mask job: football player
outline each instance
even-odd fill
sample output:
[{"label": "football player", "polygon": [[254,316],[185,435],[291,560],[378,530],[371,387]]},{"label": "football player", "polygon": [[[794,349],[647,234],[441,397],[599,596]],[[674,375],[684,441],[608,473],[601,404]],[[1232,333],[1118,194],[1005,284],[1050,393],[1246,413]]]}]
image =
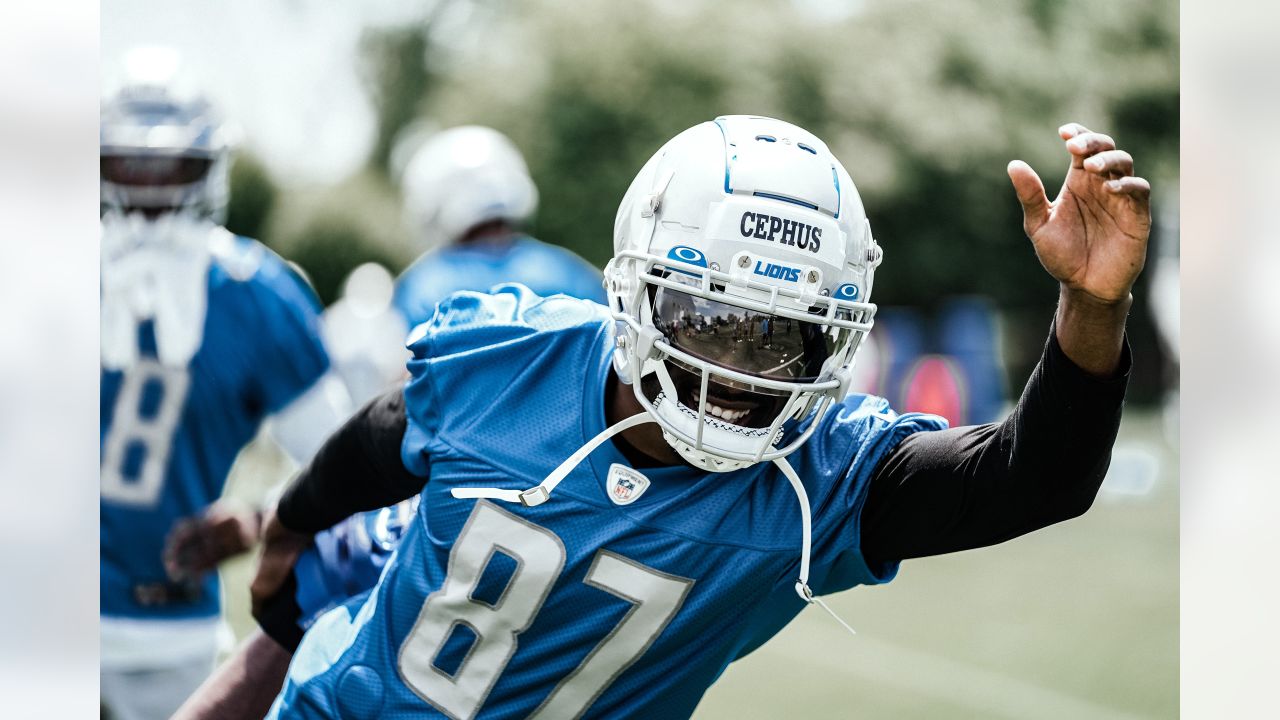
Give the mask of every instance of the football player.
[{"label": "football player", "polygon": [[[446,130],[431,137],[411,156],[401,182],[407,220],[424,254],[396,280],[391,304],[398,323],[377,312],[382,277],[377,266],[359,267],[348,281],[347,297],[325,311],[328,345],[353,397],[368,399],[404,375],[403,359],[396,373],[378,373],[387,349],[403,352],[406,328],[431,319],[439,300],[459,290],[485,291],[502,282],[518,282],[545,296],[557,293],[606,303],[600,272],[571,251],[536,240],[520,230],[536,208],[537,192],[521,153],[507,137],[488,127],[466,126]],[[254,633],[178,713],[179,718],[245,717],[264,714],[282,682],[289,657],[307,628],[325,611],[372,587],[406,524],[393,520],[406,513],[409,502],[355,516],[318,535],[313,546],[302,554],[287,585],[262,622],[265,632]],[[211,536],[199,546],[218,545]]]},{"label": "football player", "polygon": [[486,291],[498,283],[517,282],[544,296],[560,293],[605,304],[606,300],[599,270],[569,250],[534,239],[520,229],[537,209],[538,193],[522,155],[509,138],[494,129],[481,126],[462,126],[445,130],[427,139],[406,164],[401,184],[407,222],[423,253],[397,280],[393,301],[410,330],[431,318],[439,301],[459,290]]},{"label": "football player", "polygon": [[[1001,423],[948,429],[935,415],[896,415],[881,398],[847,393],[853,356],[873,322],[872,277],[882,257],[849,174],[822,141],[795,125],[762,117],[729,116],[693,127],[672,139],[644,165],[621,202],[614,229],[615,255],[605,272],[610,309],[564,297],[542,298],[522,286],[454,294],[412,337],[411,382],[367,405],[330,439],[269,513],[253,592],[257,617],[264,619],[313,535],[350,515],[420,496],[416,515],[372,591],[324,614],[303,637],[269,718],[686,717],[729,663],[753,651],[825,593],[891,581],[902,560],[994,544],[1081,514],[1089,508],[1109,463],[1131,361],[1124,332],[1132,285],[1143,266],[1150,223],[1148,182],[1133,175],[1133,159],[1108,137],[1072,123],[1058,130],[1072,161],[1064,186],[1051,202],[1034,170],[1017,160],[1008,168],[1036,254],[1058,285],[1059,301],[1039,363],[1012,413]],[[771,337],[732,331],[766,321]]]},{"label": "football player", "polygon": [[[338,366],[357,405],[404,378],[404,340],[410,329],[431,318],[439,301],[459,290],[485,291],[502,282],[520,282],[541,295],[561,294],[606,303],[600,270],[569,250],[533,239],[522,229],[537,208],[538,192],[520,152],[507,136],[486,126],[459,126],[434,134],[412,153],[402,174],[401,190],[406,222],[420,255],[396,280],[388,309],[374,314],[358,300],[338,302],[326,312],[326,324]],[[376,285],[370,268],[359,268],[347,285]]]},{"label": "football player", "polygon": [[130,55],[129,80],[103,103],[100,131],[101,209],[101,507],[101,688],[103,707],[116,720],[167,718],[212,669],[219,629],[220,591],[216,573],[192,571],[199,559],[164,557],[166,536],[197,519],[218,530],[211,535],[219,557],[246,550],[258,533],[256,514],[217,507],[204,515],[220,494],[234,458],[269,416],[276,440],[301,465],[350,411],[342,384],[329,373],[329,361],[320,339],[317,300],[307,284],[281,259],[254,240],[234,235],[221,226],[228,195],[229,137],[208,100],[183,87],[172,52],[148,49]]}]

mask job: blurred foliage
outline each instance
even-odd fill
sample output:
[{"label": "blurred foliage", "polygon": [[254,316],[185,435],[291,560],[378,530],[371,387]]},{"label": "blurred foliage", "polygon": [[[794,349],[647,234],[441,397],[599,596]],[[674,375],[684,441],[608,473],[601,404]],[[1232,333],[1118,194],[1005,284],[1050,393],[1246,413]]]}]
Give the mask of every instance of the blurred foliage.
[{"label": "blurred foliage", "polygon": [[[716,69],[700,65],[695,59],[672,54],[637,59],[638,81],[626,88],[633,104],[621,106],[611,97],[601,97],[593,91],[596,79],[582,63],[560,61],[552,69],[555,82],[535,109],[544,136],[540,151],[531,161],[531,169],[542,196],[537,228],[539,234],[567,245],[600,267],[612,256],[611,234],[618,203],[632,178],[654,149],[674,134],[669,128],[683,129],[715,115],[714,108],[721,106],[725,80]],[[625,157],[626,161],[616,161],[608,155]]]},{"label": "blurred foliage", "polygon": [[376,262],[388,268],[397,268],[399,264],[393,256],[378,245],[367,241],[364,230],[349,218],[321,216],[314,218],[303,230],[288,256],[304,269],[322,303],[327,306],[340,297],[343,282],[354,268],[367,262]]},{"label": "blurred foliage", "polygon": [[[818,9],[818,3],[763,0],[585,0],[561,4],[508,0],[472,22],[473,43],[415,26],[377,30],[365,38],[366,75],[380,116],[371,166],[382,179],[361,196],[329,193],[292,206],[293,220],[277,224],[296,248],[377,245],[372,251],[343,250],[344,263],[382,253],[401,266],[410,246],[397,233],[394,188],[386,183],[388,160],[401,129],[417,120],[443,127],[465,123],[489,124],[510,135],[525,152],[542,199],[534,233],[602,265],[611,254],[613,221],[618,202],[636,171],[663,142],[689,126],[724,113],[764,114],[796,122],[823,138],[854,178],[887,260],[876,277],[875,301],[928,310],[949,294],[982,292],[998,301],[1006,320],[1011,376],[1018,385],[1038,356],[1056,298],[1055,285],[1040,267],[1022,230],[1020,211],[1004,170],[1010,159],[1023,158],[1039,171],[1051,193],[1061,184],[1068,162],[1055,128],[1071,120],[1114,135],[1157,189],[1177,184],[1178,14],[1174,0],[1084,0],[1068,5],[1050,0],[868,0]],[[1161,357],[1140,293],[1130,323],[1138,363],[1130,398],[1150,401],[1159,391]],[[294,257],[315,275],[313,264],[339,261]],[[298,208],[313,208],[318,217],[309,223]]]},{"label": "blurred foliage", "polygon": [[241,150],[236,155],[230,167],[230,198],[226,227],[234,233],[253,238],[262,238],[266,224],[277,203],[279,191],[266,168],[248,150]]},{"label": "blurred foliage", "polygon": [[427,35],[421,27],[413,26],[365,33],[362,38],[363,75],[372,95],[377,112],[377,126],[375,143],[370,163],[386,174],[389,169],[391,156],[398,133],[418,116],[431,85],[432,77],[427,68]]},{"label": "blurred foliage", "polygon": [[399,223],[400,211],[393,187],[379,171],[369,169],[334,186],[289,194],[283,199],[268,225],[264,241],[281,254],[299,264],[310,278],[322,302],[327,305],[339,298],[342,283],[351,270],[366,262],[377,262],[397,274],[417,253],[404,242],[404,234]]}]

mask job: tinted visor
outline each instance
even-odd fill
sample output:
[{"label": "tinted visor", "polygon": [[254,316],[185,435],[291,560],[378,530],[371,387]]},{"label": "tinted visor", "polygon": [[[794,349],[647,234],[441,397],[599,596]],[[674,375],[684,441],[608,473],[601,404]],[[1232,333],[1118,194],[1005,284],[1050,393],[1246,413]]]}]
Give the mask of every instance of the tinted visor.
[{"label": "tinted visor", "polygon": [[170,186],[191,184],[204,178],[212,164],[212,160],[207,158],[187,157],[172,155],[105,155],[100,158],[100,171],[103,179],[120,185],[137,186]]},{"label": "tinted visor", "polygon": [[670,344],[698,358],[717,365],[764,378],[787,381],[816,381],[825,361],[849,339],[851,331],[758,312],[659,286],[654,289],[654,324]]}]

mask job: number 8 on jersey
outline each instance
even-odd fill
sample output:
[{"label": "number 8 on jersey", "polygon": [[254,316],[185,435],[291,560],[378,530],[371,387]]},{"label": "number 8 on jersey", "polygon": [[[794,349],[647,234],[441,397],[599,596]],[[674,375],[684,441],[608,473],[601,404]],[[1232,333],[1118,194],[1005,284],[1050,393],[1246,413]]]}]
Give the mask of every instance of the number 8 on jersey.
[{"label": "number 8 on jersey", "polygon": [[[399,671],[406,684],[423,699],[456,720],[473,719],[517,648],[519,634],[529,628],[564,567],[566,552],[562,541],[553,533],[484,502],[479,502],[453,545],[445,583],[425,601],[414,627],[399,649]],[[596,554],[584,582],[626,600],[634,605],[618,624],[570,674],[561,680],[531,718],[571,718],[580,716],[610,683],[645,651],[679,610],[693,581],[661,573],[603,549]],[[517,565],[501,595],[492,603],[472,596],[497,551],[514,559]],[[451,675],[436,665],[436,660],[457,627],[465,626],[475,635],[471,649]]]}]

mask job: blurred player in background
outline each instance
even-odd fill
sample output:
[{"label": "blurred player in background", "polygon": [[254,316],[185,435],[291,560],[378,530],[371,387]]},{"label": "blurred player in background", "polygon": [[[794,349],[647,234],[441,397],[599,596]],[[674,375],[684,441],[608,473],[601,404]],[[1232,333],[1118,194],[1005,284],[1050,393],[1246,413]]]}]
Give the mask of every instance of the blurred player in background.
[{"label": "blurred player in background", "polygon": [[[115,720],[166,719],[211,670],[217,647],[221,590],[210,560],[246,550],[257,536],[258,515],[210,505],[219,497],[234,458],[269,416],[276,439],[297,463],[305,463],[350,410],[345,388],[329,371],[330,361],[321,341],[317,302],[309,286],[278,257],[254,240],[233,235],[220,225],[226,211],[230,144],[228,129],[205,98],[183,85],[175,52],[151,47],[129,54],[124,85],[103,102],[100,131],[101,211],[101,690],[104,710]],[[164,557],[166,537],[195,523],[205,527],[201,542],[180,544],[180,552]]]},{"label": "blurred player in background", "polygon": [[445,130],[428,138],[409,158],[402,176],[402,193],[407,225],[421,255],[395,281],[393,291],[376,267],[364,266],[353,272],[344,289],[344,298],[326,312],[325,320],[331,351],[357,405],[406,377],[404,340],[410,329],[432,318],[438,301],[460,290],[486,291],[500,283],[518,282],[543,295],[562,294],[606,303],[600,271],[568,249],[539,241],[521,230],[537,209],[538,193],[523,157],[511,140],[491,127],[463,126]]},{"label": "blurred player in background", "polygon": [[402,182],[404,201],[410,228],[425,253],[399,276],[393,301],[409,329],[433,317],[437,302],[459,290],[484,290],[504,282],[519,282],[543,296],[559,293],[606,303],[600,271],[569,250],[534,239],[520,230],[537,209],[538,193],[520,151],[506,136],[486,126],[462,126],[443,131],[429,138],[407,163]]}]

